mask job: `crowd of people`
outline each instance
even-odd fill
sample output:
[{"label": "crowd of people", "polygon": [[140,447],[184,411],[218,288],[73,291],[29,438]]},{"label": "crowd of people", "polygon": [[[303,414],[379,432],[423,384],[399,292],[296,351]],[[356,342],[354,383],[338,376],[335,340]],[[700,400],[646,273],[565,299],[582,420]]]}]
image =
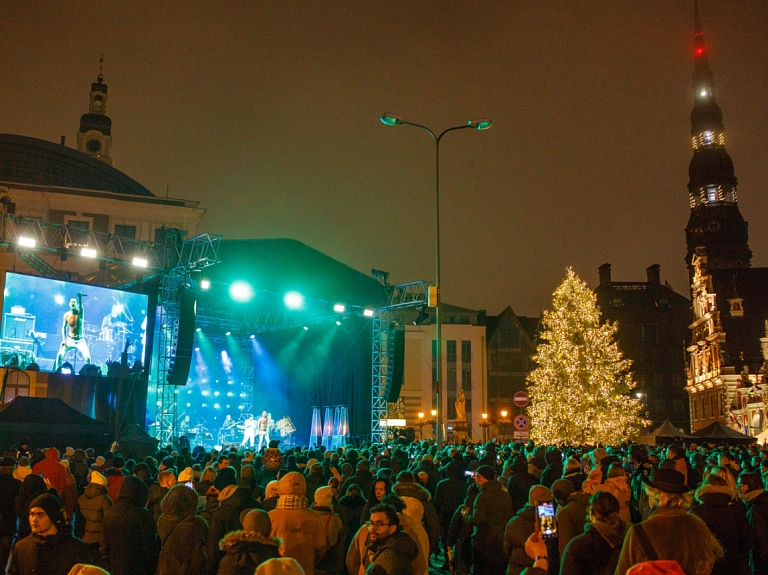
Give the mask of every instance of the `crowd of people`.
[{"label": "crowd of people", "polygon": [[[4,453],[0,466],[0,562],[9,575],[255,575],[302,573],[310,575],[428,575],[441,570],[461,575],[623,574],[768,575],[768,497],[763,488],[768,472],[768,452],[755,446],[689,445],[562,448],[500,442],[439,446],[428,440],[398,446],[374,445],[333,449],[296,447],[281,450],[274,444],[258,453],[237,446],[223,452],[166,448],[138,462],[111,451],[97,456],[92,449],[33,449],[24,440]],[[555,508],[557,520],[547,517],[544,531],[539,507]]]}]

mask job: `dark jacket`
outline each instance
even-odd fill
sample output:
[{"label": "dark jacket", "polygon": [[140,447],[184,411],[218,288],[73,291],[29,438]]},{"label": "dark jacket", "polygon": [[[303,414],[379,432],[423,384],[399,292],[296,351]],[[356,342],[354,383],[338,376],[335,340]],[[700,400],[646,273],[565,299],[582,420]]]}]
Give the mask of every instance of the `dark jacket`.
[{"label": "dark jacket", "polygon": [[529,558],[525,551],[525,542],[530,535],[534,532],[535,526],[535,511],[534,507],[526,505],[506,524],[504,535],[503,549],[509,561],[507,571],[507,575],[519,575],[525,567],[533,567],[533,559]]},{"label": "dark jacket", "polygon": [[223,537],[229,533],[242,529],[239,517],[241,512],[247,509],[252,509],[257,506],[250,490],[242,487],[231,486],[222,490],[218,507],[213,511],[210,522],[207,547],[208,573],[212,575],[216,574],[219,562],[225,553],[220,549],[219,544]]},{"label": "dark jacket", "polygon": [[515,466],[515,472],[508,478],[507,485],[508,495],[511,499],[513,511],[514,513],[526,506],[528,502],[529,493],[530,489],[533,485],[538,484],[537,478],[533,475],[527,472],[527,467]]},{"label": "dark jacket", "polygon": [[105,567],[113,575],[153,575],[157,563],[158,543],[151,512],[144,507],[148,494],[146,486],[138,477],[126,477],[122,483],[116,504],[104,512],[103,527],[103,539],[101,545],[101,552]]},{"label": "dark jacket", "polygon": [[471,513],[468,517],[468,523],[473,526],[473,549],[491,553],[496,552],[503,558],[502,552],[506,525],[513,514],[512,503],[508,494],[504,492],[500,483],[494,479],[486,482],[479,489],[479,493],[475,499]]},{"label": "dark jacket", "polygon": [[42,537],[36,534],[32,534],[18,541],[14,548],[12,558],[8,572],[9,575],[67,575],[73,566],[79,563],[93,563],[94,559],[91,555],[91,550],[81,540],[70,535],[68,527],[62,526],[56,534],[48,537]]},{"label": "dark jacket", "polygon": [[743,504],[735,498],[735,491],[731,488],[724,486],[717,486],[704,483],[696,492],[696,497],[701,503],[692,507],[690,511],[703,520],[723,547],[725,552],[724,557],[716,561],[712,571],[712,575],[750,575],[748,559],[750,550],[754,544],[754,534],[747,519],[746,510]]},{"label": "dark jacket", "polygon": [[256,532],[234,531],[225,536],[220,542],[220,549],[224,554],[219,563],[217,575],[252,575],[257,567],[266,560],[279,557],[280,538],[266,538]]},{"label": "dark jacket", "polygon": [[198,497],[194,490],[184,485],[177,485],[168,492],[161,505],[163,512],[158,521],[158,530],[162,547],[158,561],[156,575],[204,575],[207,570],[207,562],[205,550],[208,538],[208,526],[205,520],[196,514]]},{"label": "dark jacket", "polygon": [[540,479],[540,483],[546,487],[551,488],[551,486],[554,482],[562,477],[563,471],[563,465],[562,461],[554,461],[547,466],[542,473]]},{"label": "dark jacket", "polygon": [[569,495],[566,505],[560,508],[557,513],[558,529],[558,543],[560,552],[562,555],[567,544],[574,538],[582,534],[587,523],[587,507],[589,503],[590,496],[582,491],[578,491]]},{"label": "dark jacket", "polygon": [[28,515],[30,503],[38,496],[47,492],[46,485],[42,477],[35,473],[30,473],[23,481],[18,496],[15,501],[15,509],[19,520],[17,536],[17,541],[31,534]]},{"label": "dark jacket", "polygon": [[103,536],[103,522],[104,514],[108,509],[112,507],[112,501],[108,495],[106,487],[95,483],[90,483],[86,486],[84,494],[78,498],[78,503],[81,515],[86,521],[84,533],[82,538],[84,543],[89,544],[100,544]]},{"label": "dark jacket", "polygon": [[351,543],[354,536],[357,532],[361,525],[360,519],[363,507],[365,506],[365,500],[360,496],[354,497],[344,495],[339,501],[335,509],[336,513],[341,517],[344,528],[346,534],[345,539],[345,549],[347,549]]},{"label": "dark jacket", "polygon": [[362,498],[367,498],[374,480],[370,470],[361,469],[356,471],[356,473],[342,484],[340,492],[341,495],[346,495],[348,487],[352,484],[357,484],[360,488]]},{"label": "dark jacket", "polygon": [[17,516],[15,508],[15,500],[19,493],[22,482],[7,474],[0,474],[0,535],[5,536],[13,536],[16,532],[16,522]]},{"label": "dark jacket", "polygon": [[763,492],[746,503],[746,510],[748,522],[754,531],[755,539],[755,543],[750,553],[750,565],[753,575],[768,575],[768,493]]},{"label": "dark jacket", "polygon": [[598,522],[586,525],[584,533],[576,537],[569,542],[561,559],[560,575],[613,575],[618,561],[622,546],[625,529],[617,530],[604,523]]},{"label": "dark jacket", "polygon": [[162,486],[155,482],[151,484],[148,488],[149,497],[146,505],[152,514],[155,527],[161,513],[162,513],[161,506],[162,500],[168,492],[168,488]]},{"label": "dark jacket", "polygon": [[362,562],[366,567],[366,575],[414,575],[412,565],[418,554],[418,545],[410,536],[400,529],[382,542],[369,542],[366,546],[366,552]]},{"label": "dark jacket", "polygon": [[[463,503],[467,490],[467,486],[466,482],[457,477],[459,469],[457,465],[450,464],[446,470],[450,477],[439,482],[435,490],[434,504],[441,526],[443,534],[447,533],[454,513]],[[451,476],[454,472],[455,476]]]}]

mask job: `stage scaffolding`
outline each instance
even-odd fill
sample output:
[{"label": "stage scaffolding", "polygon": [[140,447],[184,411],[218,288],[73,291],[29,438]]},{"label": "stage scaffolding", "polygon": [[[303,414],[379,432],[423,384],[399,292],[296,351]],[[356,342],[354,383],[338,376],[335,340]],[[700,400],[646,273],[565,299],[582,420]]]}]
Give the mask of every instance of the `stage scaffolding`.
[{"label": "stage scaffolding", "polygon": [[430,282],[423,281],[387,286],[388,292],[387,304],[374,311],[372,326],[373,331],[372,362],[371,435],[373,442],[385,442],[387,434],[386,423],[388,408],[388,397],[394,365],[391,354],[394,340],[395,320],[395,310],[412,307],[423,307],[427,305]]}]

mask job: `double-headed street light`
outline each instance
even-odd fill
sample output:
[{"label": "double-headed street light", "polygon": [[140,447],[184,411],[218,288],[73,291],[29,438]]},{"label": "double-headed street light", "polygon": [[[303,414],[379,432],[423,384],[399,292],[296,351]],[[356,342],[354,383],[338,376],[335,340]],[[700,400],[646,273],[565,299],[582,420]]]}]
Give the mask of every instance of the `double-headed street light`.
[{"label": "double-headed street light", "polygon": [[436,277],[435,286],[437,294],[435,305],[436,344],[436,359],[437,365],[435,387],[435,406],[438,412],[437,417],[436,433],[438,448],[442,447],[441,424],[443,410],[440,403],[442,391],[442,364],[441,325],[442,315],[440,311],[441,302],[440,291],[440,199],[439,156],[440,142],[443,136],[449,132],[464,129],[486,130],[492,126],[493,122],[488,119],[479,119],[470,121],[466,124],[449,128],[437,135],[429,128],[423,125],[407,121],[401,117],[393,114],[383,114],[380,118],[381,122],[388,126],[405,125],[422,129],[431,136],[435,144],[435,224],[436,236],[435,259]]}]

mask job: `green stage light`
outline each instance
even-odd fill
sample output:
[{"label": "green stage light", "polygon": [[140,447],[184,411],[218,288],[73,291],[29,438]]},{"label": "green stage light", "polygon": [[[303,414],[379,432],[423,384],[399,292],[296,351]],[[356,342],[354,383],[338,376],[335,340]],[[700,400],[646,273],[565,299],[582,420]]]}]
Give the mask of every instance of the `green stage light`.
[{"label": "green stage light", "polygon": [[207,279],[202,279],[200,283],[200,288],[203,290],[208,290],[210,287],[210,281]]},{"label": "green stage light", "polygon": [[338,303],[334,305],[334,311],[338,313],[343,313],[347,310],[345,305],[341,303]]},{"label": "green stage light", "polygon": [[366,317],[370,318],[374,316],[374,310],[370,308],[366,308],[365,310],[364,308],[363,315]]},{"label": "green stage light", "polygon": [[302,328],[306,331],[307,331],[310,329],[306,326],[305,326]]},{"label": "green stage light", "polygon": [[296,310],[304,307],[305,300],[303,295],[295,291],[291,291],[286,293],[284,297],[284,304],[290,309]]},{"label": "green stage light", "polygon": [[198,333],[202,332],[201,331],[201,328],[199,327],[198,327],[194,330]]},{"label": "green stage light", "polygon": [[227,331],[225,335],[228,336],[230,336],[231,335],[231,331]]},{"label": "green stage light", "polygon": [[238,302],[248,302],[253,298],[254,294],[252,287],[247,283],[243,281],[236,281],[231,284],[229,288],[229,292],[232,299]]}]

